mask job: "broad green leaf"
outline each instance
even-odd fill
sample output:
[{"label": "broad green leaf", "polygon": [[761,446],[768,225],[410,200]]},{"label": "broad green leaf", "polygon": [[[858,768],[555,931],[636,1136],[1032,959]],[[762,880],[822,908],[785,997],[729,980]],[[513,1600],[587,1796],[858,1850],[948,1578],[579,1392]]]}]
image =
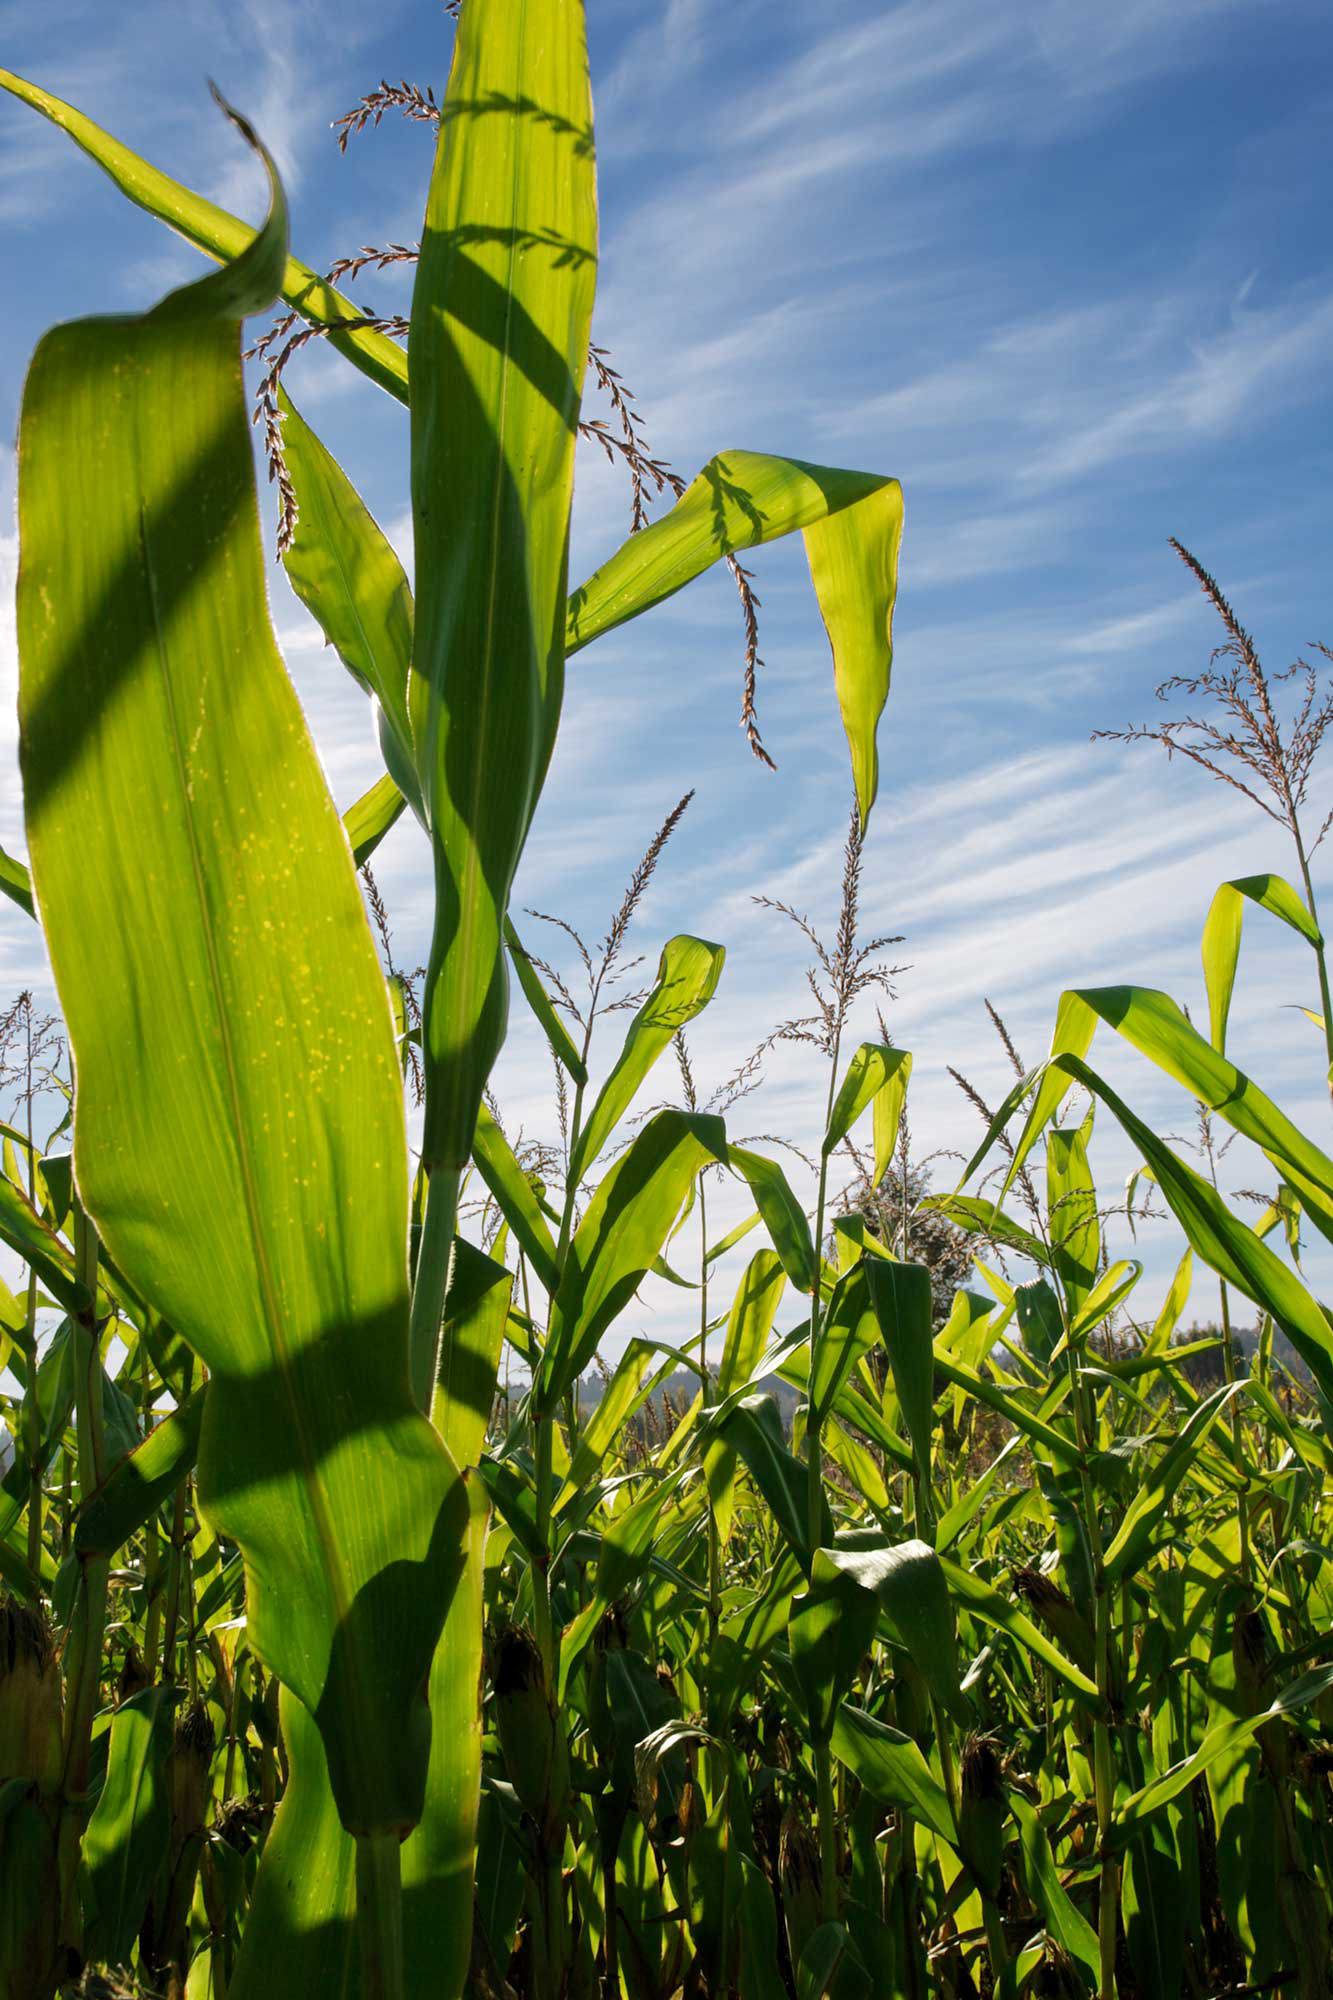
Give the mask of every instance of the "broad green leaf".
[{"label": "broad green leaf", "polygon": [[[0,86],[48,119],[104,170],[123,195],[222,265],[239,259],[255,239],[256,229],[148,163],[78,110],[33,83],[5,69],[0,69]],[[293,309],[328,327],[327,341],[379,386],[405,403],[407,399],[407,364],[400,347],[384,333],[364,327],[365,312],[326,282],[316,271],[285,252],[273,287]]]},{"label": "broad green leaf", "polygon": [[[462,2000],[468,1968],[481,1751],[480,1703],[483,1559],[487,1511],[485,1496],[470,1480],[462,1578],[454,1594],[430,1671],[429,1698],[433,1724],[423,1817],[401,1848],[405,1991],[439,2000]],[[280,1712],[289,1773],[263,1853],[242,1934],[242,1944],[227,2000],[271,2000],[275,1994],[359,1996],[362,1992],[356,1918],[356,1846],[339,1822],[321,1742],[304,1710],[284,1693]]]},{"label": "broad green leaf", "polygon": [[831,1745],[836,1756],[878,1800],[901,1809],[952,1846],[957,1837],[947,1797],[916,1743],[911,1738],[845,1701],[835,1720]]},{"label": "broad green leaf", "polygon": [[[911,1053],[884,1044],[864,1043],[854,1054],[837,1092],[822,1144],[823,1156],[829,1156],[869,1106],[878,1103],[882,1092],[896,1105],[898,1119],[911,1071]],[[881,1132],[876,1122],[875,1169],[876,1183],[882,1177],[893,1149],[892,1143],[881,1161]]]},{"label": "broad green leaf", "polygon": [[271,2000],[274,1993],[346,1995],[349,2000],[360,1991],[356,1909],[356,1849],[339,1821],[320,1738],[305,1710],[284,1692],[281,1705],[283,1738],[287,1755],[287,1780],[263,1851],[243,1929],[241,1947],[228,1988],[228,2000]]},{"label": "broad green leaf", "polygon": [[436,909],[423,1004],[426,1096],[423,1158],[428,1172],[465,1167],[482,1092],[506,1028],[508,982],[502,939],[509,890],[553,746],[563,690],[567,550],[576,435],[596,272],[598,226],[584,10],[563,0],[529,0],[521,10],[481,6],[459,16],[413,293],[409,347],[416,611],[408,700],[416,763],[435,852]]},{"label": "broad green leaf", "polygon": [[812,1741],[828,1743],[839,1707],[851,1690],[865,1654],[870,1650],[879,1613],[875,1597],[860,1587],[856,1579],[837,1571],[821,1571],[817,1566],[808,1589],[792,1598],[789,1612],[788,1638],[794,1670],[804,1696],[807,1722]]},{"label": "broad green leaf", "polygon": [[892,628],[903,526],[902,488],[890,481],[855,506],[827,514],[805,526],[804,537],[811,576],[833,655],[835,688],[850,753],[855,793],[864,830],[878,791],[877,727],[888,697],[893,655]]},{"label": "broad green leaf", "polygon": [[407,686],[413,635],[413,599],[399,559],[349,479],[282,390],[279,395],[285,455],[299,510],[293,538],[281,557],[290,583],[356,681],[377,702],[380,746],[389,774],[420,817],[423,810],[412,758],[411,730],[407,710]]},{"label": "broad green leaf", "polygon": [[748,1148],[728,1143],[722,1161],[746,1180],[772,1242],[793,1285],[799,1292],[812,1293],[817,1282],[817,1261],[808,1219],[780,1166],[775,1161]]},{"label": "broad green leaf", "polygon": [[594,1356],[603,1333],[636,1293],[660,1251],[693,1178],[706,1159],[726,1157],[725,1131],[720,1118],[666,1110],[648,1120],[600,1183],[571,1242],[553,1303],[548,1341],[534,1393],[542,1410],[552,1410]]},{"label": "broad green leaf", "polygon": [[875,1096],[872,1107],[872,1127],[876,1186],[882,1182],[897,1149],[912,1066],[911,1052],[904,1052],[904,1060]]},{"label": "broad green leaf", "polygon": [[1108,1267],[1086,1297],[1071,1326],[1071,1337],[1081,1340],[1102,1323],[1137,1285],[1143,1273],[1143,1265],[1136,1260],[1119,1259]]},{"label": "broad green leaf", "polygon": [[81,1508],[75,1522],[74,1549],[80,1555],[112,1555],[143,1527],[154,1511],[194,1468],[209,1390],[207,1382],[196,1389],[183,1406],[167,1415],[113,1471],[102,1487]]},{"label": "broad green leaf", "polygon": [[617,1061],[597,1097],[576,1142],[570,1162],[570,1180],[579,1185],[599,1155],[654,1063],[675,1037],[703,1009],[715,991],[726,954],[722,947],[688,935],[671,938],[663,948],[654,985],[633,1018]]},{"label": "broad green leaf", "polygon": [[1061,997],[1050,1057],[1036,1098],[1010,1168],[1010,1179],[1077,1075],[1061,1065],[1060,1058],[1085,1058],[1098,1020],[1103,1021],[1244,1136],[1257,1143],[1282,1170],[1290,1167],[1293,1180],[1304,1174],[1326,1198],[1333,1198],[1333,1160],[1303,1134],[1261,1090],[1199,1034],[1173,1000],[1159,991],[1129,986],[1070,990]]},{"label": "broad green leaf", "polygon": [[118,1966],[129,1962],[155,1881],[168,1862],[172,1822],[170,1760],[177,1689],[162,1686],[145,1689],[121,1703],[111,1720],[105,1781],[83,1837],[85,1948],[96,1961]]},{"label": "broad green leaf", "polygon": [[781,1170],[770,1158],[728,1143],[723,1121],[715,1115],[664,1109],[646,1122],[598,1185],[571,1244],[554,1302],[538,1397],[542,1409],[553,1408],[595,1353],[602,1334],[634,1295],[660,1253],[698,1170],[710,1161],[729,1167],[747,1181],[785,1268],[796,1284],[813,1283],[814,1257],[807,1220]]},{"label": "broad green leaf", "polygon": [[1156,1528],[1166,1512],[1172,1496],[1204,1444],[1211,1429],[1228,1404],[1248,1388],[1245,1382],[1222,1386],[1200,1402],[1138,1490],[1104,1556],[1104,1571],[1109,1588],[1133,1576],[1149,1553]]},{"label": "broad green leaf", "polygon": [[551,1509],[554,1519],[596,1478],[602,1462],[626,1426],[672,1370],[674,1363],[669,1359],[650,1375],[648,1371],[657,1349],[655,1342],[633,1339],[603,1389],[595,1411],[580,1428],[578,1439],[565,1479]]},{"label": "broad green leaf", "polygon": [[1201,944],[1205,983],[1208,996],[1212,1047],[1220,1053],[1225,1051],[1226,1034],[1240,948],[1245,899],[1275,915],[1315,947],[1322,946],[1322,937],[1301,895],[1289,882],[1276,874],[1262,874],[1223,883],[1216,891],[1204,925]]},{"label": "broad green leaf", "polygon": [[[849,1381],[842,1384],[833,1397],[830,1406],[831,1413],[866,1437],[901,1469],[911,1472],[915,1466],[914,1456],[906,1441],[894,1430],[877,1407]],[[808,1395],[810,1380],[808,1330],[802,1327],[793,1337],[802,1343],[784,1354],[775,1369],[778,1374]],[[836,1448],[830,1445],[830,1455],[837,1456]]]},{"label": "broad green leaf", "polygon": [[1042,1374],[1047,1374],[1064,1343],[1064,1319],[1059,1300],[1051,1285],[1042,1278],[1017,1287],[1015,1294],[1015,1309],[1024,1349]]},{"label": "broad green leaf", "polygon": [[428,1716],[420,1693],[456,1571],[462,1489],[440,1441],[413,1407],[407,1383],[406,1138],[388,1007],[347,848],[269,624],[238,322],[272,298],[284,265],[286,221],[277,183],[270,221],[237,264],[173,296],[147,316],[80,321],[41,342],[26,384],[19,448],[21,564],[18,616],[24,802],[37,898],[80,1081],[74,1161],[81,1197],[118,1269],[203,1358],[212,1378],[200,1449],[199,1492],[207,1517],[246,1554],[250,1639],[257,1653],[317,1716],[344,1819],[359,1830],[406,1829],[419,1814]]}]

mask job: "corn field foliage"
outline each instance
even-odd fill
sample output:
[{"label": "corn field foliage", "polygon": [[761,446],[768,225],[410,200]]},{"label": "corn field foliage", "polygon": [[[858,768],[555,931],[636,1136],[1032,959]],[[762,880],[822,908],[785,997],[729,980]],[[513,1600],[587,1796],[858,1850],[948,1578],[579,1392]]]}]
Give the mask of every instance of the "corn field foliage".
[{"label": "corn field foliage", "polygon": [[[1314,1022],[1333,1061],[1333,1018],[1301,810],[1325,715],[1315,687],[1286,734],[1250,639],[1201,568],[1229,635],[1225,661],[1192,685],[1224,718],[1177,747],[1246,788],[1295,838],[1297,882],[1262,874],[1221,885],[1203,926],[1207,1033],[1162,992],[1130,985],[1052,995],[1051,1051],[984,1120],[956,1189],[931,1192],[906,1136],[911,1060],[882,1023],[890,942],[858,938],[855,910],[889,679],[903,497],[894,478],[724,448],[687,484],[647,450],[633,397],[592,335],[598,228],[591,98],[580,0],[465,0],[444,92],[384,84],[341,122],[342,143],[393,111],[437,128],[420,239],[317,273],[291,253],[283,191],[258,134],[227,112],[269,169],[269,212],[258,230],[186,189],[37,85],[0,70],[0,82],[219,268],[142,312],[56,326],[31,359],[19,431],[21,757],[28,858],[0,857],[0,887],[42,927],[61,1018],[21,997],[5,1020],[0,1347],[6,1433],[0,1503],[0,1992],[414,2000],[1111,1996],[1329,1995],[1333,1886],[1333,1555],[1324,1482],[1333,1459],[1333,1328],[1300,1271],[1301,1229],[1333,1238],[1333,1161],[1225,1053],[1244,919],[1285,924],[1313,954]],[[812,1208],[792,1188],[784,1145],[739,1130],[760,1058],[705,1097],[684,1034],[719,989],[723,943],[670,937],[646,991],[614,1000],[627,929],[678,813],[649,850],[598,953],[561,931],[588,993],[516,929],[509,894],[558,738],[567,661],[722,562],[741,589],[751,745],[757,638],[745,550],[799,530],[826,631],[856,800],[835,941],[811,927],[813,1013],[783,1027],[827,1092],[824,1131],[783,1134],[816,1168]],[[385,774],[339,821],[271,628],[241,327],[277,306],[259,346],[262,418],[288,579],[370,701]],[[409,411],[416,585],[285,388],[285,362],[316,338]],[[487,1086],[513,1003],[536,1015],[556,1065],[561,1145],[535,1149],[504,1128]],[[418,983],[394,969],[370,856],[404,813],[435,896],[429,961]],[[567,574],[574,454],[582,433],[629,470],[632,532],[588,578]],[[1096,1038],[1121,1038],[1197,1103],[1201,1150],[1159,1136],[1101,1076]],[[1146,1197],[1179,1225],[1179,1270],[1157,1317],[1138,1312],[1127,1214]],[[674,1347],[639,1334],[635,1298],[650,1273],[678,1285],[698,1334]],[[394,261],[415,266],[410,318],[377,320],[337,286]],[[1119,1221],[1093,1178],[1094,1114],[1142,1163]],[[1217,1181],[1231,1133],[1263,1154],[1272,1189],[1246,1219]],[[1219,1332],[1181,1336],[1192,1285],[1216,1301]],[[747,1219],[719,1235],[707,1199],[727,1180]]]}]

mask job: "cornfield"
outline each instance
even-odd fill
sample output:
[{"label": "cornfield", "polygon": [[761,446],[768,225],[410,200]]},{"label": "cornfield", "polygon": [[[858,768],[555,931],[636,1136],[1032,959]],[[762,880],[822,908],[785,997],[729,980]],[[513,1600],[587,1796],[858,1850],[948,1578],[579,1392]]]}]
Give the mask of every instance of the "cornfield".
[{"label": "cornfield", "polygon": [[[258,230],[181,185],[39,86],[0,69],[0,83],[220,268],[142,312],[56,326],[31,360],[19,434],[21,756],[28,860],[0,854],[0,888],[42,927],[61,1018],[21,997],[5,1018],[0,1230],[16,1289],[0,1283],[6,1449],[0,1486],[0,1994],[486,2000],[1112,1995],[1326,1997],[1333,1989],[1333,1549],[1323,1480],[1333,1460],[1333,1326],[1300,1271],[1301,1228],[1333,1240],[1333,1161],[1225,1053],[1245,915],[1280,921],[1312,951],[1325,1065],[1333,1063],[1333,1015],[1304,814],[1330,706],[1307,667],[1292,720],[1219,585],[1181,550],[1225,626],[1223,655],[1191,687],[1204,717],[1146,732],[1244,790],[1292,836],[1295,871],[1224,882],[1202,918],[1207,1033],[1164,993],[1130,984],[1060,994],[1046,1059],[1016,1074],[952,1191],[931,1192],[910,1151],[911,1054],[890,1038],[888,939],[860,936],[857,911],[889,684],[904,500],[895,478],[728,449],[687,483],[653,453],[614,359],[592,342],[598,199],[584,16],[579,0],[464,0],[445,92],[384,84],[341,122],[341,144],[393,111],[438,128],[420,243],[365,251],[322,276],[291,253],[280,176],[242,115],[220,108],[269,169],[270,209]],[[836,930],[827,944],[805,917],[813,1012],[779,1027],[826,1089],[824,1129],[753,1141],[737,1130],[760,1054],[709,1097],[696,1084],[685,1033],[719,989],[723,944],[672,936],[646,991],[624,999],[626,936],[683,805],[646,852],[599,948],[563,929],[579,979],[518,932],[509,894],[559,736],[566,659],[723,563],[739,588],[746,645],[742,721],[758,755],[756,602],[744,552],[799,530],[826,631],[855,794]],[[252,354],[286,576],[371,706],[385,774],[339,821],[270,625],[242,323],[278,307]],[[383,532],[286,390],[287,362],[316,339],[409,410],[415,592]],[[561,1143],[536,1148],[505,1129],[490,1091],[512,991],[550,1043]],[[434,896],[430,959],[419,982],[394,968],[371,856],[406,813]],[[571,589],[568,526],[580,434],[628,471],[631,533]],[[1199,1165],[1148,1125],[1093,1065],[1097,1031],[1119,1037],[1198,1105]],[[1139,1266],[1117,1240],[1146,1193],[1179,1225],[1179,1269],[1157,1316],[1135,1317]],[[1273,1184],[1253,1222],[1219,1191],[1217,1160],[1230,1132],[1260,1149]],[[675,1346],[633,1330],[650,1275],[689,1292],[698,1334]],[[376,319],[347,294],[364,268],[415,265],[410,317]],[[1094,1119],[1117,1126],[1141,1163],[1129,1200],[1109,1201],[1093,1177]],[[724,1179],[745,1192],[745,1220],[710,1230],[707,1197]],[[1194,1285],[1216,1300],[1217,1330],[1182,1332]],[[811,1206],[783,1167],[788,1144],[814,1161]],[[1233,1316],[1258,1321],[1254,1354],[1238,1353]]]}]

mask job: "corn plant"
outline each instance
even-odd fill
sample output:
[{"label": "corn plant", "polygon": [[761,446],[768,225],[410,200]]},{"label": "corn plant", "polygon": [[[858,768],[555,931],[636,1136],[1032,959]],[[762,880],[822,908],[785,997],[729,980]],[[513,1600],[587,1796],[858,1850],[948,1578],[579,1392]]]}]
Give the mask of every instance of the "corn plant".
[{"label": "corn plant", "polygon": [[[342,1982],[354,1909],[365,1995],[459,1988],[466,1973],[481,1730],[476,1701],[485,1498],[469,1472],[491,1395],[466,1313],[449,1314],[459,1187],[508,1011],[508,894],[558,732],[566,657],[744,546],[802,528],[827,626],[863,816],[875,799],[875,728],[887,693],[901,502],[893,480],[726,453],[571,596],[566,576],[573,465],[597,267],[595,165],[582,7],[553,0],[519,18],[477,0],[458,29],[425,211],[406,354],[289,252],[285,201],[270,161],[270,214],[258,233],[158,172],[74,110],[5,71],[0,82],[67,132],[125,191],[223,265],[139,317],[82,320],[46,336],[26,383],[20,437],[22,763],[31,873],[7,858],[5,887],[40,916],[77,1072],[72,1154],[62,1172],[28,1140],[29,1190],[6,1179],[7,1238],[62,1311],[76,1431],[68,1567],[51,1599],[65,1633],[57,1701],[40,1600],[51,1551],[36,1518],[7,1646],[57,1736],[7,1767],[13,1896],[5,1972],[14,1992],[46,1993],[89,1956],[124,1957],[137,1929],[142,1968],[180,1985],[201,1813],[186,1806],[188,1759],[205,1764],[206,1714],[173,1708],[192,1504],[226,1567],[240,1553],[246,1643],[285,1788],[233,1965],[225,1910],[208,1975],[237,1993],[275,1976],[304,1991]],[[387,777],[339,826],[269,627],[240,361],[240,324],[281,296],[410,410],[418,604],[376,526],[295,409],[285,410],[300,531],[287,553],[294,583],[376,702]],[[538,1453],[569,1380],[654,1252],[657,1217],[708,1156],[757,1175],[714,1121],[666,1119],[641,1135],[575,1234],[565,1214],[536,1398]],[[421,1162],[412,1191],[393,1020],[352,872],[406,801],[430,839],[436,912],[420,1038],[426,1092]],[[153,1521],[162,1492],[176,1492],[166,1633],[155,1634],[155,1678],[98,1732],[114,1550]],[[165,1884],[138,1853],[163,1818],[144,1786],[169,1745],[172,1866]],[[133,1422],[104,1366],[111,1327],[133,1327],[144,1366]],[[221,1639],[214,1665],[235,1747],[238,1660]],[[614,1089],[580,1135],[589,1167],[621,1108]],[[178,1408],[142,1445],[157,1372]],[[40,1369],[29,1314],[27,1391],[41,1417]],[[629,1060],[631,1089],[660,1032],[651,1020]],[[96,1807],[94,1739],[111,1735]]]}]

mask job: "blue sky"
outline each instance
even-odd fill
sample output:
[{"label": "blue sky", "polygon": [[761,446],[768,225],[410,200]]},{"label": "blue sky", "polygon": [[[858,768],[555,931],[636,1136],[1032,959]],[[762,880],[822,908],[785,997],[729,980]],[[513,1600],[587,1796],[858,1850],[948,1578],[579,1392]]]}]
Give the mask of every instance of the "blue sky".
[{"label": "blue sky", "polygon": [[[904,4],[594,0],[590,10],[603,226],[597,336],[637,392],[653,446],[688,475],[714,450],[735,445],[897,473],[908,502],[894,686],[881,734],[882,789],[865,864],[866,926],[906,934],[893,1034],[916,1054],[912,1120],[920,1152],[971,1146],[976,1122],[944,1072],[954,1062],[997,1097],[1007,1074],[982,1010],[989,995],[1035,1061],[1065,985],[1130,978],[1202,1007],[1197,940],[1212,889],[1227,876],[1292,865],[1279,837],[1229,793],[1152,752],[1089,742],[1090,731],[1148,717],[1158,680],[1202,667],[1219,633],[1165,540],[1179,535],[1217,571],[1275,669],[1323,635],[1333,443],[1333,271],[1324,138],[1333,106],[1333,24],[1323,0],[1130,0],[1113,11],[1068,0],[902,0]],[[564,727],[518,895],[599,934],[636,856],[682,791],[698,793],[642,910],[640,951],[685,928],[726,943],[730,960],[718,998],[691,1038],[702,1076],[720,1079],[775,1020],[802,1009],[800,940],[750,900],[780,895],[832,928],[849,787],[826,650],[798,545],[755,557],[763,609],[760,714],[777,777],[752,762],[736,727],[741,643],[730,583],[714,577],[572,663]],[[431,135],[391,117],[339,157],[328,124],[383,75],[444,87],[450,30],[437,5],[144,0],[131,11],[56,0],[39,10],[0,0],[2,60],[72,100],[182,179],[255,216],[257,178],[207,99],[208,75],[251,116],[276,152],[292,195],[294,246],[310,263],[418,233]],[[22,107],[0,104],[0,251],[8,278],[0,389],[0,841],[24,848],[14,757],[12,445],[25,360],[45,324],[85,311],[137,309],[200,267],[195,254],[124,203],[90,164]],[[1321,1140],[1328,1137],[1318,1040],[1285,1002],[1314,997],[1303,947],[1256,921],[1248,935],[1232,1050]],[[410,561],[403,412],[327,353],[293,374],[294,394]],[[340,805],[378,774],[367,711],[274,571],[273,614]],[[778,1052],[738,1125],[816,1143],[824,1080],[801,1052]],[[402,826],[377,865],[404,964],[424,957],[430,880],[419,835]],[[573,569],[585,574],[624,534],[624,484],[590,451],[580,461]],[[532,1132],[553,1130],[544,1048],[518,1013],[496,1082],[506,1115]],[[1134,1104],[1170,1131],[1189,1130],[1183,1103],[1144,1063],[1107,1043],[1097,1057]],[[0,996],[47,979],[32,926],[0,909]],[[1148,1231],[1142,1305],[1155,1305],[1177,1254],[1173,1231]],[[1135,1163],[1107,1123],[1094,1158],[1109,1191]],[[678,1332],[690,1308],[649,1295],[643,1323]],[[389,276],[361,288],[377,310],[401,309],[408,287]],[[1234,1154],[1223,1185],[1255,1181]]]}]

